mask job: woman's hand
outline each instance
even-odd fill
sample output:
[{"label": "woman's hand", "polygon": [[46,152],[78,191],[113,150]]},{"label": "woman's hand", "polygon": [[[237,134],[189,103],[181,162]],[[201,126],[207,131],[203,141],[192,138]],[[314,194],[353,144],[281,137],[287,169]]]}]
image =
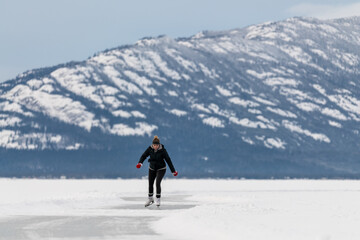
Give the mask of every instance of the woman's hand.
[{"label": "woman's hand", "polygon": [[140,163],[139,162],[136,166],[136,168],[141,168],[142,164]]},{"label": "woman's hand", "polygon": [[176,170],[174,173],[173,171],[173,176],[177,176],[178,174],[178,172]]}]

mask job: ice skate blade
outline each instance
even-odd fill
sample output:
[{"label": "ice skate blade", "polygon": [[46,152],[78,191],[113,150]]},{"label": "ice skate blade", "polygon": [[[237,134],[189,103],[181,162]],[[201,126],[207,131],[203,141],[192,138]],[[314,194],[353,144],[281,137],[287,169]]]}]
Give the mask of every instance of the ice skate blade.
[{"label": "ice skate blade", "polygon": [[150,202],[149,204],[145,204],[145,207],[151,206],[154,202],[155,201]]}]

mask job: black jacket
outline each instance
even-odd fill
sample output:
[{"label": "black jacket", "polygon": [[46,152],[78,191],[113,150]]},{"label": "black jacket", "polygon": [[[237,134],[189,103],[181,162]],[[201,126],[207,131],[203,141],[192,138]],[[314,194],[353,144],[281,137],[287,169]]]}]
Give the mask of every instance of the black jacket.
[{"label": "black jacket", "polygon": [[149,160],[150,166],[151,169],[156,170],[166,167],[165,160],[168,165],[172,173],[175,172],[175,169],[169,156],[163,144],[160,144],[160,145],[159,149],[155,152],[153,148],[150,146],[147,148],[140,158],[139,163],[143,163],[145,159],[149,156],[150,156]]}]

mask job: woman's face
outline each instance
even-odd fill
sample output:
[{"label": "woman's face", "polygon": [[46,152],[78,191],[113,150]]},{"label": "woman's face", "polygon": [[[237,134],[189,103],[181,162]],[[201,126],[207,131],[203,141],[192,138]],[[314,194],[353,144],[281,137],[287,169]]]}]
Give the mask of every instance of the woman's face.
[{"label": "woman's face", "polygon": [[159,146],[159,144],[153,144],[153,146],[154,150],[158,150]]}]

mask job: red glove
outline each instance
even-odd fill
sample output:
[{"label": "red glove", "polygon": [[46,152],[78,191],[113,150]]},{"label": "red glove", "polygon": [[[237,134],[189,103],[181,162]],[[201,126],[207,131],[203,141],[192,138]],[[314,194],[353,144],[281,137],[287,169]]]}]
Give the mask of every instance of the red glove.
[{"label": "red glove", "polygon": [[178,172],[176,170],[174,173],[173,171],[173,176],[177,176],[178,174]]},{"label": "red glove", "polygon": [[141,168],[142,164],[143,163],[138,163],[136,166],[136,168]]}]

